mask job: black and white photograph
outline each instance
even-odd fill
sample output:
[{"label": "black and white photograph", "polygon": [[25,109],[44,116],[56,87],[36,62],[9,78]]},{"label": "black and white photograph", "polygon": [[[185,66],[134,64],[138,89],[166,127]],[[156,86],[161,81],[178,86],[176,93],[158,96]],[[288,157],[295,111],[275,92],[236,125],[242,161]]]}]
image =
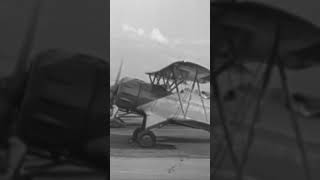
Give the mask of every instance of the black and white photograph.
[{"label": "black and white photograph", "polygon": [[312,0],[299,1],[295,0],[211,0],[210,18],[211,24],[211,64],[214,70],[211,76],[214,98],[211,103],[213,128],[211,142],[211,179],[224,180],[281,180],[285,179],[296,180],[314,180],[320,178],[320,115],[320,86],[318,82],[320,58],[320,2]]},{"label": "black and white photograph", "polygon": [[210,180],[210,174],[210,0],[110,0],[110,7],[110,153],[110,180]]},{"label": "black and white photograph", "polygon": [[30,0],[26,1],[10,0],[1,0],[0,5],[0,105],[0,180],[106,180],[109,163],[109,144],[107,118],[107,108],[109,99],[107,85],[109,81],[109,18],[106,14],[109,10],[109,3],[103,0],[69,0],[65,1],[45,0]]}]

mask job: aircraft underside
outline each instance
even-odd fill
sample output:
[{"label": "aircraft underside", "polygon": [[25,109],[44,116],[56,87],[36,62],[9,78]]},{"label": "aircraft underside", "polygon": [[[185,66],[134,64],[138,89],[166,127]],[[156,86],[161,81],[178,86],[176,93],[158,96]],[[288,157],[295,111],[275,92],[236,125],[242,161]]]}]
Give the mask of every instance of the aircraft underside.
[{"label": "aircraft underside", "polygon": [[210,130],[210,99],[205,99],[193,93],[183,93],[179,95],[183,97],[180,102],[178,92],[173,94],[156,100],[141,106],[138,108],[145,113],[145,116],[141,127],[137,129],[133,134],[133,140],[135,140],[143,147],[154,146],[156,142],[156,138],[154,133],[150,130],[156,128],[160,128],[169,124],[173,124],[178,125],[205,130],[209,132]]}]

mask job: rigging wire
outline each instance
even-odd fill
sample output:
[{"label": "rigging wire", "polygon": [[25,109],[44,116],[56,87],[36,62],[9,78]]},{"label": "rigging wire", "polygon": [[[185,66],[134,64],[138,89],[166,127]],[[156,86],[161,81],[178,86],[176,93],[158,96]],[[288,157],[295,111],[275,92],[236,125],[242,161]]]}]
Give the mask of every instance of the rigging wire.
[{"label": "rigging wire", "polygon": [[[221,123],[223,131],[223,139],[227,140],[226,141],[227,147],[229,149],[231,157],[232,164],[233,164],[237,172],[238,170],[239,164],[239,160],[235,153],[234,148],[232,141],[231,135],[227,124],[227,119],[225,115],[225,112],[224,107],[222,103],[221,95],[220,94],[219,83],[217,82],[218,78],[217,76],[213,76],[213,82],[212,87],[211,85],[216,100],[216,104],[218,113],[219,116],[218,116],[221,121]],[[216,66],[215,51],[215,46],[213,46],[212,50],[211,48],[212,61],[214,66]],[[211,17],[211,21],[212,25],[211,27],[215,27],[214,22],[215,24],[215,20],[214,17]],[[214,125],[213,124],[213,129],[215,133],[216,131],[216,129],[220,126]],[[215,36],[213,36],[212,35],[211,42],[215,42]],[[216,138],[212,141],[217,140],[217,138]],[[217,134],[218,136],[220,135],[218,134]],[[214,160],[213,163],[215,163]]]},{"label": "rigging wire", "polygon": [[[290,112],[292,125],[295,132],[297,144],[301,154],[302,162],[306,177],[308,180],[311,179],[310,170],[308,165],[308,161],[304,147],[302,137],[297,120],[297,119],[293,113],[292,109],[291,105],[292,106],[289,94],[289,89],[287,83],[287,81],[283,67],[278,66],[282,80],[282,84],[283,88],[286,92],[286,100],[290,107]],[[253,141],[254,133],[253,129],[252,131],[250,130],[248,134],[248,142],[247,147],[244,151],[244,155],[248,156],[249,149]],[[260,95],[263,94],[263,88],[267,83],[264,82],[263,78],[257,78],[255,82],[254,81],[254,85],[262,83],[261,84]],[[241,172],[239,171],[242,175],[242,169],[246,160],[246,156],[242,161],[241,166]],[[230,139],[226,138],[228,146],[231,147],[230,149],[232,150],[232,145],[230,145]],[[245,95],[245,99],[243,100],[248,100],[249,92],[248,90]],[[246,106],[240,111],[245,111],[245,110],[249,103],[249,101],[246,101]],[[255,116],[258,116],[259,112],[259,107],[256,111]],[[254,124],[255,119],[253,119],[253,121],[250,126],[254,127],[255,122]],[[262,62],[257,69],[257,73],[262,66]],[[233,159],[235,155],[231,154],[231,158]],[[238,179],[242,179],[242,176],[240,178],[238,173]],[[267,69],[264,74],[267,74]],[[224,127],[224,128],[227,133],[226,128],[227,127]],[[232,2],[237,2],[234,0],[232,0]],[[221,109],[219,113],[221,116]],[[257,89],[253,89],[257,91],[259,90]],[[244,120],[244,117],[240,118]],[[234,162],[233,160],[233,164],[237,164]],[[271,71],[270,73],[269,77],[271,75]],[[259,102],[257,104],[260,106]],[[216,171],[213,172],[216,173]]]}]

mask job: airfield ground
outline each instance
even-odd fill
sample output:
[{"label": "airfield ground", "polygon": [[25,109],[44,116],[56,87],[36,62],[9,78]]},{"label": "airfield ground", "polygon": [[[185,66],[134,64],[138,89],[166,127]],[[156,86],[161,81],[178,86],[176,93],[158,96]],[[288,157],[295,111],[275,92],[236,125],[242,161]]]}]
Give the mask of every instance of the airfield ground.
[{"label": "airfield ground", "polygon": [[133,131],[139,124],[131,122],[126,128],[110,128],[110,174],[111,180],[168,180],[173,180],[177,179],[181,180],[188,179],[209,180],[210,168],[210,134],[206,131],[176,126],[169,126],[154,130],[157,137],[157,146],[151,149],[144,149],[133,143],[128,143]]},{"label": "airfield ground", "polygon": [[[32,180],[105,180],[105,174],[99,173],[91,169],[72,165],[61,165],[61,166],[54,168],[49,169],[51,170],[46,170],[42,172],[37,172],[35,176],[32,176]],[[32,156],[28,156],[26,159],[26,167],[37,166],[47,163],[48,161],[43,159]],[[2,149],[0,153],[1,155],[1,162],[4,162],[4,152]],[[2,180],[2,178],[0,175],[0,180]]]},{"label": "airfield ground", "polygon": [[[176,126],[170,126],[155,130],[154,131],[157,136],[157,147],[150,149],[144,149],[133,143],[128,142],[134,130],[141,122],[129,122],[128,126],[124,128],[110,128],[110,180],[195,180],[209,180],[210,168],[210,134],[206,131]],[[61,166],[43,173],[38,173],[32,180],[106,180],[105,174],[101,174],[89,169],[69,165],[67,166]],[[45,163],[43,159],[39,159],[34,157],[28,157],[27,166],[32,165]]]}]

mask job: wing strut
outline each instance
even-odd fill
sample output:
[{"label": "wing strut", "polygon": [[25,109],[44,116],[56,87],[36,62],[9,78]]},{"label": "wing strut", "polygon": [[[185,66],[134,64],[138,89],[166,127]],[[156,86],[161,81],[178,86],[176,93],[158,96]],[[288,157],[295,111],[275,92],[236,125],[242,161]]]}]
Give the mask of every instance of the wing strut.
[{"label": "wing strut", "polygon": [[177,92],[180,104],[183,115],[184,113],[185,115],[182,102],[181,98],[180,93],[176,79],[175,73],[173,68],[173,77],[175,85],[175,88]]},{"label": "wing strut", "polygon": [[201,95],[201,91],[199,82],[197,79],[197,84],[200,98],[202,103],[203,108],[206,120],[208,122],[207,114],[206,111],[204,103],[203,98]]},{"label": "wing strut", "polygon": [[171,88],[170,86],[170,90],[168,91],[172,92],[176,87],[177,86],[178,86],[184,82],[183,80],[180,81],[175,83],[175,81],[173,81],[173,84],[171,86],[175,86]]},{"label": "wing strut", "polygon": [[149,79],[151,84],[153,84],[152,78],[150,74],[149,76]]},{"label": "wing strut", "polygon": [[196,71],[195,78],[193,82],[191,91],[189,96],[188,105],[187,103],[186,113],[184,114],[184,118],[186,118],[186,114],[187,114],[190,103],[192,96],[193,91],[195,86],[195,84],[197,80],[198,73],[198,69],[196,69]]}]

